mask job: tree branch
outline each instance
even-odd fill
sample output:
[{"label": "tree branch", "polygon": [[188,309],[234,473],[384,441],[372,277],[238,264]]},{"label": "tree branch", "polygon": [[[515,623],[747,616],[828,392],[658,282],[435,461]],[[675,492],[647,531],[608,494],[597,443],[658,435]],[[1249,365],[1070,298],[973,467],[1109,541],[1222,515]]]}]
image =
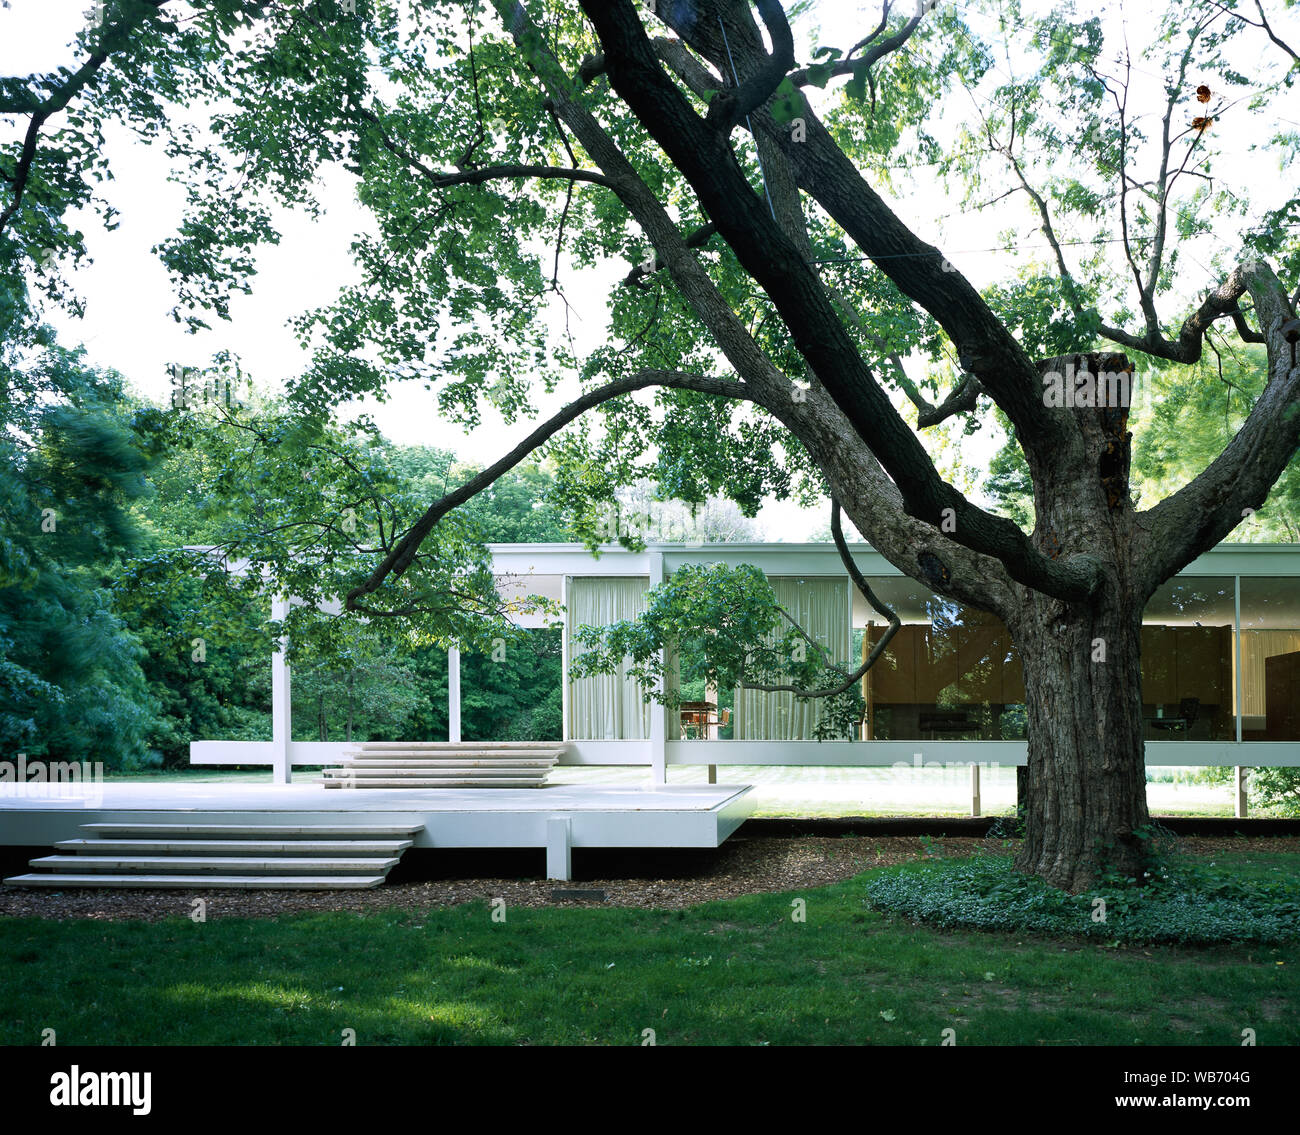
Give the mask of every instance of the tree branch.
[{"label": "tree branch", "polygon": [[[711,101],[705,120],[718,127],[724,135],[729,134],[736,124],[747,117],[759,106],[767,102],[795,63],[792,33],[779,0],[756,0],[757,6],[771,38],[773,49],[760,66],[735,88],[723,92]],[[725,25],[722,34],[726,42]]]},{"label": "tree branch", "polygon": [[500,163],[479,168],[450,171],[437,171],[425,163],[414,153],[392,138],[375,112],[355,104],[352,111],[359,117],[374,126],[384,147],[424,177],[432,187],[439,189],[460,185],[475,185],[498,179],[522,178],[561,179],[571,181],[585,181],[611,188],[610,180],[599,171],[519,163]]},{"label": "tree branch", "polygon": [[1260,0],[1254,0],[1260,16],[1260,21],[1254,21],[1227,7],[1220,3],[1215,2],[1215,7],[1220,8],[1223,12],[1252,26],[1262,28],[1274,43],[1292,57],[1296,62],[1300,64],[1300,55],[1275,34],[1266,17]]},{"label": "tree branch", "polygon": [[[856,44],[844,58],[831,66],[828,76],[837,77],[857,73],[859,69],[865,70],[869,81],[871,77],[871,69],[879,60],[901,48],[909,40],[920,24],[924,13],[919,11],[907,20],[898,32],[874,45],[864,55],[857,59],[852,58],[855,51],[870,43],[877,37],[887,21],[890,4],[886,2],[884,19],[876,31]],[[795,87],[804,87],[812,81],[807,67],[793,73],[790,77]]]},{"label": "tree branch", "polygon": [[1202,552],[1225,538],[1244,519],[1246,509],[1258,510],[1300,445],[1300,415],[1295,408],[1300,396],[1300,366],[1291,364],[1291,347],[1280,329],[1295,313],[1280,282],[1267,264],[1257,261],[1233,273],[1251,293],[1257,317],[1268,345],[1269,381],[1240,430],[1208,468],[1187,485],[1135,519],[1144,535],[1144,552],[1134,560],[1141,565],[1147,595]]},{"label": "tree branch", "polygon": [[[630,0],[581,0],[608,59],[611,85],[689,182],[746,271],[763,287],[792,333],[797,348],[816,376],[898,485],[909,513],[937,526],[951,509],[960,543],[1000,559],[1017,581],[1062,598],[1086,599],[1100,583],[1096,562],[1085,556],[1066,561],[1050,561],[1013,522],[980,510],[939,477],[926,451],[885,394],[855,348],[815,272],[754,194],[726,141],[698,117],[660,66]],[[1037,373],[1018,345],[974,291],[965,285],[992,327],[1034,378],[1010,370],[985,382],[995,398],[994,381],[1010,404],[1009,414],[1024,427],[1042,422],[1041,440],[1063,434],[1063,424],[1044,408]],[[950,281],[930,301],[941,321],[955,303]],[[855,186],[865,184],[841,151],[830,143]],[[791,147],[797,152],[812,142]]]},{"label": "tree branch", "polygon": [[41,129],[48,119],[66,107],[76,95],[92,83],[112,53],[124,45],[131,31],[165,4],[168,0],[145,0],[145,6],[123,21],[105,28],[100,37],[98,49],[90,55],[76,72],[72,73],[43,100],[31,92],[14,90],[16,80],[4,80],[5,97],[0,102],[0,113],[30,113],[31,117],[17,164],[12,175],[5,175],[5,179],[13,186],[9,205],[0,213],[0,233],[4,230],[21,204],[36,154],[36,149]]},{"label": "tree branch", "polygon": [[[656,256],[648,268],[641,264],[636,265],[621,282],[625,286],[636,285],[642,280],[661,270],[665,266]],[[716,225],[709,222],[690,233],[684,240],[685,248],[694,249],[703,247],[717,231]]]},{"label": "tree branch", "polygon": [[505,456],[463,485],[436,501],[398,542],[366,581],[347,593],[347,610],[366,611],[357,601],[377,590],[390,575],[400,576],[411,566],[420,545],[443,516],[484,490],[584,412],[607,401],[652,386],[687,389],[734,399],[753,399],[753,394],[744,383],[671,371],[647,370],[609,383],[582,395],[538,427]]}]

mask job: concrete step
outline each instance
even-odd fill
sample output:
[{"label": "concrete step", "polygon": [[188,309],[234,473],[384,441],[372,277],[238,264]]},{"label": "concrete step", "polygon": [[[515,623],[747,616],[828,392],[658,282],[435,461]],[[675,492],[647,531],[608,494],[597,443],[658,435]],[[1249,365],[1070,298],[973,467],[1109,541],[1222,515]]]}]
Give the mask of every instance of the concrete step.
[{"label": "concrete step", "polygon": [[346,857],[376,856],[381,857],[400,856],[401,852],[414,845],[412,840],[256,840],[118,839],[71,839],[54,843],[56,850],[98,855],[113,854],[152,855],[222,855],[239,856],[264,855],[283,856],[332,855]]},{"label": "concrete step", "polygon": [[376,751],[385,752],[394,750],[445,751],[482,750],[487,751],[501,751],[538,750],[563,752],[567,746],[565,742],[481,742],[471,741],[449,742],[360,742],[345,751]]},{"label": "concrete step", "polygon": [[399,778],[347,778],[327,779],[322,782],[326,789],[419,788],[510,788],[525,787],[538,788],[543,786],[544,778],[521,779],[487,778],[477,779],[435,779],[423,777],[403,777]]},{"label": "concrete step", "polygon": [[348,765],[325,769],[322,774],[323,778],[345,777],[410,776],[431,778],[446,777],[461,779],[480,777],[485,779],[503,776],[526,777],[533,776],[544,777],[549,771],[549,766],[455,766],[409,767],[402,765],[381,764],[374,766],[364,766]]},{"label": "concrete step", "polygon": [[483,759],[456,758],[452,757],[434,758],[424,755],[405,756],[399,754],[381,756],[375,755],[346,759],[341,767],[486,768],[512,767],[553,768],[558,758],[551,756],[523,756],[512,754],[495,758]]},{"label": "concrete step", "polygon": [[335,825],[297,825],[146,823],[87,823],[79,826],[83,831],[106,837],[148,838],[152,836],[205,838],[221,840],[242,838],[287,840],[294,839],[338,840],[355,838],[367,840],[406,839],[422,830],[422,825],[365,824]]},{"label": "concrete step", "polygon": [[217,856],[125,856],[78,854],[69,856],[55,855],[29,860],[30,867],[76,874],[92,872],[126,872],[151,874],[181,872],[197,873],[314,875],[319,874],[371,874],[392,869],[399,861],[398,857],[383,858],[297,857],[268,858]]},{"label": "concrete step", "polygon": [[3,880],[6,885],[66,889],[84,887],[127,889],[231,889],[318,890],[371,889],[384,883],[385,875],[290,876],[286,875],[237,875],[195,874],[183,875],[88,874],[35,873],[10,877]]}]

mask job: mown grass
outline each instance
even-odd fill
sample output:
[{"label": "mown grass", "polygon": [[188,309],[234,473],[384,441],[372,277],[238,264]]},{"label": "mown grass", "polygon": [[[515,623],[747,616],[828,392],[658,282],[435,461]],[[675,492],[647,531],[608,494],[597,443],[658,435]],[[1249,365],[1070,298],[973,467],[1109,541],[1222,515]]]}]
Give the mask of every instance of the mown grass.
[{"label": "mown grass", "polygon": [[[869,910],[862,877],[820,889],[716,902],[677,912],[600,908],[509,908],[502,923],[481,903],[415,913],[297,915],[275,919],[169,920],[161,923],[19,920],[0,922],[0,1042],[38,1044],[43,1029],[54,1028],[59,1044],[337,1045],[351,1028],[358,1044],[641,1044],[651,1028],[658,1044],[937,1044],[951,1027],[959,1044],[1241,1044],[1242,1029],[1254,1028],[1259,1045],[1300,1044],[1295,1005],[1300,989],[1300,947],[1130,948],[993,933],[935,931]],[[1300,855],[1226,856],[1252,875],[1296,874]],[[806,922],[794,921],[796,899],[806,903]]]}]

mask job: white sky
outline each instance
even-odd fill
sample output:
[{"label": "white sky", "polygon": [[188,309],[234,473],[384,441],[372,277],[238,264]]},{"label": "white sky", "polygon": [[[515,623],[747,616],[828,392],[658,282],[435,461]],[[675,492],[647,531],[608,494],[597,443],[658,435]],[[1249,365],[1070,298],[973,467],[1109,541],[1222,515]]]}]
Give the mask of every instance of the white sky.
[{"label": "white sky", "polygon": [[[218,349],[231,348],[260,385],[274,388],[305,368],[307,360],[286,324],[291,316],[331,300],[352,274],[347,245],[368,219],[353,200],[351,175],[338,169],[325,173],[318,193],[327,213],[319,224],[301,215],[277,215],[282,243],[259,250],[254,294],[231,299],[231,323],[216,322],[212,331],[193,336],[168,316],[174,301],[166,273],[150,248],[174,232],[184,206],[182,189],[167,182],[168,164],[159,147],[151,150],[123,129],[109,128],[106,148],[116,177],[105,193],[120,211],[120,228],[105,233],[92,213],[81,222],[94,263],[75,273],[74,286],[87,302],[84,320],[53,311],[49,316],[66,343],[84,342],[93,363],[122,371],[142,393],[163,402],[169,393],[168,367],[174,363],[204,368]],[[902,217],[925,239],[938,243],[978,287],[999,278],[1016,262],[1013,254],[972,251],[1002,244],[1006,228],[1027,221],[1023,194],[996,209],[956,218],[959,203],[924,175],[892,201]],[[399,442],[438,445],[481,463],[493,459],[530,430],[536,421],[505,425],[493,409],[484,411],[484,426],[470,434],[439,417],[432,396],[417,384],[398,384],[387,404],[366,406],[389,437]],[[14,75],[51,70],[74,60],[68,44],[74,30],[86,22],[91,5],[84,0],[11,0],[0,8],[0,74]],[[565,288],[580,317],[573,327],[579,347],[597,345],[604,336],[606,295],[629,266],[619,262],[583,281],[570,278]],[[813,17],[823,31],[816,41],[846,48],[879,20],[879,3],[821,1]],[[826,515],[772,502],[759,517],[767,539],[799,540],[825,525]],[[1277,178],[1276,164],[1248,152],[1245,132],[1217,135],[1216,145],[1234,147],[1233,169],[1248,186],[1251,178]],[[1150,37],[1150,16],[1138,3],[1123,14],[1135,50]],[[988,456],[986,429],[962,450],[974,464]],[[550,398],[539,397],[539,416],[556,410],[577,385]],[[1096,9],[1111,28],[1117,27],[1121,6],[1113,3]],[[1298,30],[1295,12],[1270,18],[1281,32]],[[1134,92],[1140,96],[1142,83],[1155,90],[1155,77],[1137,74]],[[1215,244],[1203,242],[1187,252],[1208,259]],[[9,137],[19,120],[0,122],[0,137]],[[954,113],[976,115],[954,99]],[[1259,53],[1265,50],[1257,37],[1249,41]],[[1028,11],[1047,11],[1042,5],[1026,4]]]}]

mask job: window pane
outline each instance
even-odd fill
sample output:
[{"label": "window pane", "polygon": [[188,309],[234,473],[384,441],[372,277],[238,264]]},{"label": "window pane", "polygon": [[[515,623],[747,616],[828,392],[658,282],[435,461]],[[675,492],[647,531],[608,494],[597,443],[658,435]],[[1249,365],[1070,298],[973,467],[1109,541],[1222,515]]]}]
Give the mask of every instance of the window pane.
[{"label": "window pane", "polygon": [[1141,635],[1141,658],[1144,736],[1147,741],[1235,740],[1234,697],[1235,688],[1233,626],[1235,615],[1234,579],[1230,577],[1177,577],[1158,588],[1144,611]]},{"label": "window pane", "polygon": [[[868,581],[881,600],[897,612],[902,624],[879,660],[863,678],[863,694],[868,703],[865,738],[888,740],[1016,740],[1025,738],[1025,697],[1022,668],[1005,626],[993,616],[938,596],[913,580],[875,576]],[[860,647],[862,659],[882,636],[888,623],[856,594],[853,625],[866,628]]]},{"label": "window pane", "polygon": [[1242,577],[1241,582],[1243,740],[1300,741],[1300,581],[1293,577]]}]

